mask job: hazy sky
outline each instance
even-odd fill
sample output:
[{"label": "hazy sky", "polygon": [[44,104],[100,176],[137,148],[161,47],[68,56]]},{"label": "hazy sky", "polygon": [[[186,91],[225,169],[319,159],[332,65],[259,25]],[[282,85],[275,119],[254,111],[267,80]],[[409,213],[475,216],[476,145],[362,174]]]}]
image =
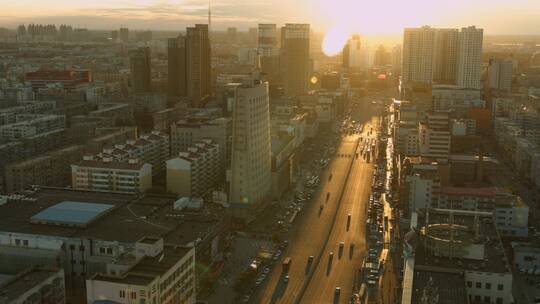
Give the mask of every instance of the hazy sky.
[{"label": "hazy sky", "polygon": [[[308,22],[316,29],[325,30],[339,24],[360,32],[370,34],[400,32],[403,27],[424,25],[457,27],[473,24],[484,28],[488,34],[540,34],[540,0],[349,0],[211,0],[213,4],[213,26],[218,29],[233,26],[244,28],[254,26],[260,22],[271,22],[281,24],[287,22]],[[177,30],[194,23],[207,21],[208,0],[22,0],[1,0],[0,8],[0,26],[13,27],[21,23],[65,23],[93,29],[107,29],[116,28],[122,25],[135,29],[164,29]]]}]

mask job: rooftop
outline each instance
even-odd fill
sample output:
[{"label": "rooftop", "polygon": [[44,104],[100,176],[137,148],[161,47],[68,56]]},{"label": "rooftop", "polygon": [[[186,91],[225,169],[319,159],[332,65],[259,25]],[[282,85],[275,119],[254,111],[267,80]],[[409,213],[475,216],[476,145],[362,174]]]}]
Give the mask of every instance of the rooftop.
[{"label": "rooftop", "polygon": [[[199,237],[203,236],[214,227],[216,223],[220,222],[220,218],[211,214],[189,214],[185,212],[174,210],[174,197],[148,195],[140,198],[132,194],[88,191],[43,187],[29,195],[34,201],[20,200],[12,200],[0,206],[0,231],[59,237],[87,238],[110,241],[129,242],[136,242],[146,236],[153,236],[166,238],[168,243],[173,243],[181,245],[192,242]],[[36,223],[32,220],[33,216],[56,205],[67,201],[91,204],[98,204],[112,206],[105,212],[99,215],[85,225],[59,225],[53,222]],[[118,229],[119,225],[123,229]]]},{"label": "rooftop", "polygon": [[418,304],[427,303],[423,301],[423,297],[430,298],[430,295],[437,297],[438,301],[437,304],[444,304],[467,303],[467,295],[464,275],[462,271],[451,271],[434,267],[427,267],[418,265],[415,268],[412,292],[412,304]]},{"label": "rooftop", "polygon": [[27,292],[31,288],[40,284],[51,277],[56,275],[58,272],[58,270],[37,268],[33,268],[24,271],[0,283],[0,289],[4,292],[3,296],[0,300],[6,300],[6,303],[11,303],[16,300]]},{"label": "rooftop", "polygon": [[97,218],[101,216],[114,207],[114,205],[108,204],[100,204],[83,202],[64,201],[39,212],[31,217],[31,223],[39,223],[74,226],[86,226]]},{"label": "rooftop", "polygon": [[[451,212],[449,210],[435,209],[430,209],[429,220],[429,225],[438,224],[446,224],[450,223],[451,214],[454,219],[453,224],[455,228],[464,228],[455,232],[456,238],[456,245],[453,247],[456,254],[464,254],[467,249],[457,242],[466,239],[465,246],[474,245],[477,247],[471,249],[474,253],[482,256],[481,259],[466,258],[457,256],[453,258],[441,256],[437,256],[426,247],[423,241],[418,243],[418,247],[415,251],[416,259],[416,266],[420,265],[448,269],[468,271],[475,271],[497,273],[510,273],[509,264],[502,245],[501,240],[492,221],[492,217],[491,213],[455,210]],[[420,217],[418,227],[425,227],[425,217]],[[444,234],[443,231],[439,231],[437,236],[444,238],[448,238],[449,233]],[[468,238],[464,234],[460,239],[458,235],[468,233]],[[475,225],[475,214],[479,215]],[[446,246],[451,246],[448,240]],[[426,239],[423,235],[421,239]],[[479,245],[484,248],[478,248]]]},{"label": "rooftop", "polygon": [[110,169],[125,170],[140,170],[146,163],[141,162],[133,163],[114,161],[89,160],[82,160],[74,165],[81,167],[102,168]]},{"label": "rooftop", "polygon": [[170,246],[165,246],[163,252],[154,257],[149,257],[147,256],[142,259],[122,277],[116,277],[99,274],[93,276],[90,280],[112,282],[122,284],[145,286],[149,284],[157,278],[163,275],[173,267],[180,260],[193,249],[189,248]]}]

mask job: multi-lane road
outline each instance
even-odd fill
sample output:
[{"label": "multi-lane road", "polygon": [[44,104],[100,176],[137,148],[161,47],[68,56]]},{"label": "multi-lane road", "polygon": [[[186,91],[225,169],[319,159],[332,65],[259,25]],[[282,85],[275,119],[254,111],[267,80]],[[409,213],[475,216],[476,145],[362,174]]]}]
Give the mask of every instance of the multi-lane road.
[{"label": "multi-lane road", "polygon": [[[362,143],[360,139],[375,138],[377,132],[368,133],[372,127],[375,132],[379,124],[377,115],[368,104],[352,110],[351,119],[364,124],[362,134],[355,133],[344,136],[326,171],[321,174],[321,185],[312,202],[304,207],[304,214],[299,218],[291,235],[289,245],[281,258],[290,257],[292,261],[288,273],[283,272],[280,263],[273,269],[259,293],[255,295],[254,303],[347,303],[353,292],[353,282],[361,265],[365,250],[365,234],[366,204],[371,188],[373,165],[364,159],[361,152]],[[336,287],[341,287],[340,295],[334,294]],[[287,273],[289,277],[288,283],[284,282],[284,278]],[[339,248],[340,241],[344,243],[343,250]],[[313,262],[308,262],[309,256],[314,256]],[[324,205],[321,213],[320,204]],[[334,252],[331,260],[330,252]]]}]

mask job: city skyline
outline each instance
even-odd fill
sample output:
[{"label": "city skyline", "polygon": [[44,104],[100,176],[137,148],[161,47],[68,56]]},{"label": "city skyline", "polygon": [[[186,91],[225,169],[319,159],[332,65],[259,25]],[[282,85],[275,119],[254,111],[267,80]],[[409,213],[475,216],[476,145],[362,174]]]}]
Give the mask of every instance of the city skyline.
[{"label": "city skyline", "polygon": [[[435,27],[455,27],[461,24],[473,24],[485,29],[488,34],[536,34],[534,30],[540,27],[540,2],[532,0],[520,0],[511,2],[500,0],[491,1],[483,0],[471,2],[460,0],[449,3],[431,3],[421,0],[366,3],[349,0],[330,1],[326,0],[303,0],[292,3],[283,0],[269,1],[254,1],[240,5],[238,0],[213,0],[212,5],[212,21],[214,29],[219,30],[234,26],[244,29],[255,26],[259,23],[278,23],[295,22],[310,23],[315,31],[326,31],[335,27],[345,28],[349,31],[368,34],[399,33],[406,27],[413,27],[429,24]],[[119,0],[92,2],[60,0],[53,3],[47,0],[38,2],[26,0],[18,1],[8,0],[3,5],[3,12],[0,16],[0,26],[13,28],[19,24],[37,23],[70,24],[79,27],[102,30],[125,26],[135,29],[176,30],[190,24],[207,22],[208,2],[201,0],[143,0],[131,1]],[[500,19],[504,18],[505,22],[501,24]],[[373,14],[381,11],[384,14]]]}]

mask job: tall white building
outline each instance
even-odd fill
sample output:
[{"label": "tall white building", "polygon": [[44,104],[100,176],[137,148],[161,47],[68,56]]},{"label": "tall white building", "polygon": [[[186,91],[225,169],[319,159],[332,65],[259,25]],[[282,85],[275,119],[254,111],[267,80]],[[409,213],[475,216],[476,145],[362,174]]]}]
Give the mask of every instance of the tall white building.
[{"label": "tall white building", "polygon": [[437,83],[450,84],[455,83],[456,77],[456,66],[458,50],[459,32],[457,29],[437,29],[434,50],[435,54],[434,58],[433,81]]},{"label": "tall white building", "polygon": [[509,59],[491,59],[489,63],[489,67],[488,78],[489,88],[504,91],[511,91],[512,79],[513,62]]},{"label": "tall white building", "polygon": [[468,88],[479,89],[481,88],[481,68],[483,33],[483,29],[477,29],[474,25],[466,28],[462,28],[459,34],[459,41],[457,67],[456,84],[462,87]]},{"label": "tall white building", "polygon": [[431,83],[433,79],[433,70],[436,29],[427,26],[419,28],[406,28],[404,31],[402,64],[402,80],[405,85],[413,82]]},{"label": "tall white building", "polygon": [[405,86],[415,83],[429,84],[433,83],[446,84],[456,84],[465,88],[480,89],[481,62],[483,31],[473,26],[460,29],[438,29],[426,26],[419,28],[407,28],[404,32],[402,64],[402,81]]},{"label": "tall white building", "polygon": [[230,202],[234,204],[257,204],[262,202],[267,196],[271,187],[271,130],[269,114],[269,98],[268,83],[262,81],[257,77],[247,78],[242,84],[233,84],[234,99],[232,115],[233,119],[233,131],[232,154],[230,182]]},{"label": "tall white building", "polygon": [[359,35],[355,34],[350,38],[345,47],[343,53],[343,67],[350,70],[357,71],[363,68],[362,63],[362,56],[361,51],[362,53],[361,45],[362,47],[361,41]]}]

